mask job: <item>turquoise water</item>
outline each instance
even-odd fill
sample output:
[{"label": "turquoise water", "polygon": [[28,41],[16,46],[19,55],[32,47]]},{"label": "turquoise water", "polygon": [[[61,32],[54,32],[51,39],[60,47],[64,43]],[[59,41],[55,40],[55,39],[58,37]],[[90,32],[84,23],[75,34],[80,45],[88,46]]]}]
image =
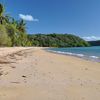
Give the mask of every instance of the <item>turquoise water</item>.
[{"label": "turquoise water", "polygon": [[100,46],[95,46],[93,47],[81,47],[67,48],[49,48],[48,51],[62,54],[68,55],[75,56],[87,59],[90,59],[91,60],[100,62]]}]

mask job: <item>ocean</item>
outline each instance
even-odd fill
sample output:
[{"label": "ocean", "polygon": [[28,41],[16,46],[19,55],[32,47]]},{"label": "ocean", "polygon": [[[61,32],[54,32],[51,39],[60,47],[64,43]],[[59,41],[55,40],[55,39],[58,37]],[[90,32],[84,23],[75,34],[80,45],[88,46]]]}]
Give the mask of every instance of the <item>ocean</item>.
[{"label": "ocean", "polygon": [[51,52],[58,53],[66,55],[75,56],[89,60],[100,62],[100,46],[95,46],[91,47],[78,47],[64,48],[49,48],[48,51]]}]

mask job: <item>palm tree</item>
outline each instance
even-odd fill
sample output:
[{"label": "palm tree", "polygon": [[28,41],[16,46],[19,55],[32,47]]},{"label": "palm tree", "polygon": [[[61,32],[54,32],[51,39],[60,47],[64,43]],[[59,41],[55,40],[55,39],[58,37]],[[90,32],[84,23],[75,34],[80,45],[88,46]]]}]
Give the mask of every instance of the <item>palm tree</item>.
[{"label": "palm tree", "polygon": [[0,2],[0,24],[4,24],[6,20],[5,16],[4,15],[5,8],[4,7]]},{"label": "palm tree", "polygon": [[10,37],[10,39],[13,47],[14,46],[25,46],[27,42],[26,28],[26,24],[24,20],[20,19],[22,20],[17,21],[13,18],[6,14],[7,15],[4,14],[5,10],[5,6],[4,8],[3,4],[0,3],[0,25],[3,26],[0,28],[2,29],[2,27],[3,27],[4,27],[3,30],[4,28],[5,30],[5,31],[0,33],[4,33],[4,32],[7,33],[8,37]]},{"label": "palm tree", "polygon": [[25,46],[27,42],[26,27],[26,24],[24,20],[22,19],[18,21],[17,25],[17,29],[19,32],[19,39],[21,46]]},{"label": "palm tree", "polygon": [[17,27],[17,28],[20,32],[25,33],[26,33],[26,24],[24,20],[22,19],[18,22]]},{"label": "palm tree", "polygon": [[12,24],[14,19],[13,17],[12,17],[8,14],[5,15],[5,20],[7,24]]}]

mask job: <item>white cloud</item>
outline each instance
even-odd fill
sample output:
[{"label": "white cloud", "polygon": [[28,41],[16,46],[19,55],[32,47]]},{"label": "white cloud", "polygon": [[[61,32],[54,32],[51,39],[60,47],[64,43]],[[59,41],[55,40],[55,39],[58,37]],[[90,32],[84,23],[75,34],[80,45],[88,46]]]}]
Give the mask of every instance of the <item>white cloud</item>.
[{"label": "white cloud", "polygon": [[40,20],[35,18],[31,15],[29,15],[19,14],[19,17],[24,20],[29,21],[33,21],[38,22]]},{"label": "white cloud", "polygon": [[100,37],[94,36],[90,36],[86,37],[82,37],[83,39],[87,41],[91,41],[100,40]]}]

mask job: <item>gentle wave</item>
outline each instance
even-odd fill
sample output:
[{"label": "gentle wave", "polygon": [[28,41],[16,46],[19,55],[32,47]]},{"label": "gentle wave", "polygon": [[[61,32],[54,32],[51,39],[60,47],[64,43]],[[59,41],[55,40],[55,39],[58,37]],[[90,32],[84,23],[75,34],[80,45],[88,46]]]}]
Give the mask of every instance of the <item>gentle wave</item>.
[{"label": "gentle wave", "polygon": [[88,59],[96,61],[99,61],[100,63],[100,57],[94,56],[88,56],[83,54],[79,54],[68,52],[58,51],[50,50],[49,50],[47,51],[52,52],[62,54],[68,55],[75,56]]},{"label": "gentle wave", "polygon": [[82,57],[86,55],[81,54],[77,54],[69,52],[56,51],[52,50],[48,50],[48,51],[56,53],[64,54],[76,56]]},{"label": "gentle wave", "polygon": [[98,59],[100,57],[95,56],[91,56],[89,57]]}]

